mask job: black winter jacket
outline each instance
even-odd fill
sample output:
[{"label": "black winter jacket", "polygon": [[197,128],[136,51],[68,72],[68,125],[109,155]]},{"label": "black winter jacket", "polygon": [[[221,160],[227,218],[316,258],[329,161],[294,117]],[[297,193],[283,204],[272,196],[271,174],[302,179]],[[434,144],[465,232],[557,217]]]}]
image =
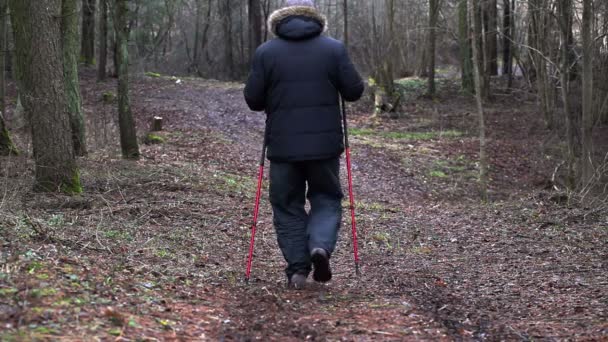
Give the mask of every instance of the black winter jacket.
[{"label": "black winter jacket", "polygon": [[246,102],[253,111],[266,111],[268,159],[275,161],[289,162],[327,159],[339,156],[344,149],[339,99],[340,94],[346,101],[357,101],[364,91],[363,81],[352,63],[342,42],[322,35],[327,26],[325,17],[312,7],[293,6],[281,9],[273,13],[269,19],[269,30],[278,37],[269,41],[258,48],[253,59],[252,69],[244,91]]}]

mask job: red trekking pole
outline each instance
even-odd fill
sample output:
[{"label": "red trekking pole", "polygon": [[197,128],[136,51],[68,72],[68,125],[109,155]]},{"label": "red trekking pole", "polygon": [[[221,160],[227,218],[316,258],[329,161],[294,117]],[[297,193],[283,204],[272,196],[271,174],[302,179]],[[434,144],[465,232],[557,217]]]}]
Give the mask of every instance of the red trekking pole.
[{"label": "red trekking pole", "polygon": [[253,222],[251,230],[251,236],[250,245],[247,264],[246,275],[246,282],[249,282],[251,272],[253,257],[255,238],[257,228],[258,216],[260,204],[262,186],[263,182],[264,170],[266,155],[266,137],[267,133],[265,130],[264,137],[264,143],[262,151],[262,154],[259,165],[259,170],[257,190],[253,218]]},{"label": "red trekking pole", "polygon": [[344,99],[342,99],[342,115],[344,132],[345,146],[345,151],[346,161],[348,180],[349,194],[352,231],[352,240],[356,275],[359,276],[360,274],[359,265],[358,244],[356,224],[355,211],[355,203],[353,191],[352,178],[352,167],[350,155],[350,149],[348,131],[346,112],[346,108]]}]

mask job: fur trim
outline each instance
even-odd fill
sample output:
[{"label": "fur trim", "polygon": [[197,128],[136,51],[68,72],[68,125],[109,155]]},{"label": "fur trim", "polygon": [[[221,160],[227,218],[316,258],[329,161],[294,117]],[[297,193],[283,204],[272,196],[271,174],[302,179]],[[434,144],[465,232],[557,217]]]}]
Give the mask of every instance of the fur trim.
[{"label": "fur trim", "polygon": [[327,18],[316,9],[312,7],[306,6],[290,6],[292,7],[287,7],[277,10],[270,15],[267,25],[268,29],[273,35],[277,36],[277,31],[276,33],[277,26],[281,21],[291,16],[303,16],[311,18],[317,20],[322,26],[324,33],[327,29]]}]

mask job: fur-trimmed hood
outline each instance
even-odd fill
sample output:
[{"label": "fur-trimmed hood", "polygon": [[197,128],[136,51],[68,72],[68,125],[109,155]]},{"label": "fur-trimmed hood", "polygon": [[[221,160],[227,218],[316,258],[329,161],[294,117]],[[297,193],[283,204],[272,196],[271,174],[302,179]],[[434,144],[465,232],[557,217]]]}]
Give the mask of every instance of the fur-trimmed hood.
[{"label": "fur-trimmed hood", "polygon": [[274,36],[278,36],[277,29],[278,25],[284,20],[292,16],[300,16],[310,18],[316,21],[320,24],[322,28],[322,32],[325,32],[327,29],[327,21],[326,17],[322,14],[315,8],[307,6],[290,6],[277,10],[271,14],[267,23],[269,33],[270,31]]}]

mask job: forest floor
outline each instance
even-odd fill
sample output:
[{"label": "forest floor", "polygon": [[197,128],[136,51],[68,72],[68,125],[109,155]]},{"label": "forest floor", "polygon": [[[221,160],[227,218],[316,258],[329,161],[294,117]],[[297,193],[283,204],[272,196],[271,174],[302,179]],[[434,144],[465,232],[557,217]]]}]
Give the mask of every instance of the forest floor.
[{"label": "forest floor", "polygon": [[[333,259],[334,280],[326,285],[312,284],[304,291],[286,290],[282,258],[277,248],[266,191],[263,196],[252,278],[247,286],[244,277],[264,117],[245,108],[241,85],[189,78],[144,77],[133,80],[132,101],[140,135],[144,136],[153,115],[165,118],[162,144],[141,145],[142,159],[136,162],[121,160],[115,123],[114,81],[95,83],[93,71],[83,72],[83,98],[88,118],[90,155],[79,160],[85,193],[78,197],[32,193],[33,163],[27,156],[0,158],[0,341],[43,340],[114,340],[118,341],[191,340],[347,340],[604,340],[608,338],[608,223],[606,211],[567,200],[551,176],[559,162],[554,156],[562,141],[546,133],[532,97],[521,92],[500,91],[488,110],[489,151],[491,162],[490,203],[481,203],[477,188],[478,156],[477,123],[472,98],[460,95],[450,82],[441,82],[439,98],[434,101],[415,96],[405,102],[401,117],[371,119],[365,104],[351,106],[353,165],[362,269],[361,277],[354,276],[349,217],[345,217],[338,249]],[[25,134],[14,132],[18,145],[27,152],[29,143]],[[415,79],[403,81],[413,95],[421,86]]]}]

